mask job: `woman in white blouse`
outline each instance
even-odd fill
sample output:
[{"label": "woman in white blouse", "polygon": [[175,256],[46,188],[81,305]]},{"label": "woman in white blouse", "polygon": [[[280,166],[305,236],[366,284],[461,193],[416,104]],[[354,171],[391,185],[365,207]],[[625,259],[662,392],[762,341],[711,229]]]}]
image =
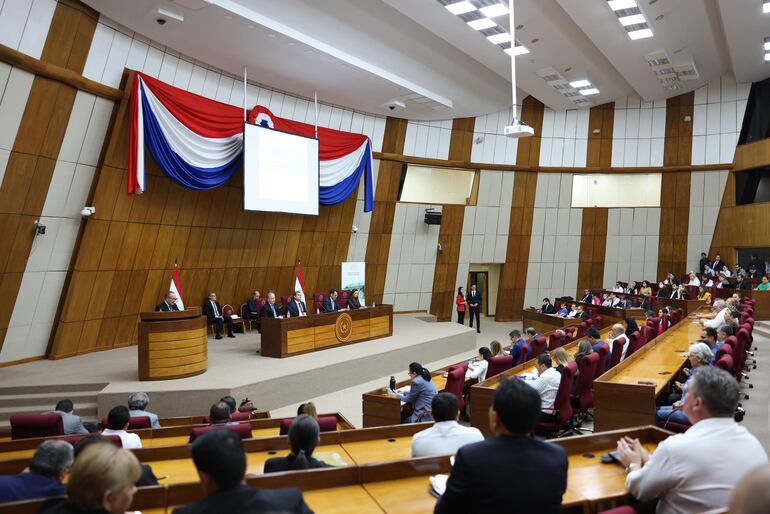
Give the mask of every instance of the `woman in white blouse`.
[{"label": "woman in white blouse", "polygon": [[699,280],[694,272],[690,272],[689,275],[689,280],[688,285],[695,286],[697,287],[701,285],[701,281]]},{"label": "woman in white blouse", "polygon": [[476,362],[468,364],[468,368],[466,372],[466,380],[475,379],[479,382],[481,382],[485,380],[488,368],[488,362],[492,355],[488,347],[481,347],[479,350],[479,357]]}]

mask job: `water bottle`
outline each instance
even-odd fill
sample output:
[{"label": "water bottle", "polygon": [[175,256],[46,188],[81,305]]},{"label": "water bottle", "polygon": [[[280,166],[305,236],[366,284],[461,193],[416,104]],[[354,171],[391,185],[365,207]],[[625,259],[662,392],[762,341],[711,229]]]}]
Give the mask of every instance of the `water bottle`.
[{"label": "water bottle", "polygon": [[389,385],[391,390],[395,390],[396,386],[396,381],[393,375],[392,377],[391,375]]}]

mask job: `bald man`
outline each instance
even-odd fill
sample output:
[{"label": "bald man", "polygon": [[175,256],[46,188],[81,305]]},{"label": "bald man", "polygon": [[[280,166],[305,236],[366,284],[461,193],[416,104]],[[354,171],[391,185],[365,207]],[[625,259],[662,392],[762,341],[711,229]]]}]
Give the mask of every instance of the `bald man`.
[{"label": "bald man", "polygon": [[765,465],[755,469],[746,475],[735,487],[732,497],[729,510],[730,514],[764,514],[768,512],[768,506],[770,506],[770,465]]}]

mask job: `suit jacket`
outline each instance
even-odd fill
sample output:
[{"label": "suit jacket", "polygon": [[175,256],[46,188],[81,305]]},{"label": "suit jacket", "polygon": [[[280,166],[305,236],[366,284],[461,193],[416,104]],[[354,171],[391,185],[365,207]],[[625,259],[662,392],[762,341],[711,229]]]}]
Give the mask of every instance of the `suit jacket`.
[{"label": "suit jacket", "polygon": [[466,296],[466,298],[469,307],[476,309],[480,309],[482,305],[482,297],[479,290],[477,290],[474,297],[472,291],[469,291]]},{"label": "suit jacket", "polygon": [[304,501],[301,491],[295,487],[276,489],[251,488],[245,485],[240,485],[233,489],[218,492],[196,503],[174,509],[173,514],[215,514],[228,512],[235,513],[260,513],[273,512],[305,514],[313,514]]},{"label": "suit jacket", "polygon": [[557,311],[556,310],[552,303],[551,305],[550,303],[542,307],[541,312],[547,314],[553,314]]},{"label": "suit jacket", "polygon": [[45,413],[48,414],[54,413],[62,416],[64,434],[68,435],[79,434],[87,434],[89,433],[82,423],[81,417],[61,411],[50,411]]},{"label": "suit jacket", "polygon": [[714,261],[712,265],[711,266],[712,269],[716,272],[722,271],[723,268],[725,268],[725,264],[721,261]]},{"label": "suit jacket", "polygon": [[744,290],[750,290],[751,288],[751,284],[746,281],[742,281],[741,283],[735,283],[734,287],[735,289]]},{"label": "suit jacket", "polygon": [[581,302],[588,303],[593,303],[593,295],[591,294],[586,294],[581,300]]},{"label": "suit jacket", "polygon": [[162,302],[156,306],[155,310],[158,311],[179,311],[179,309],[176,303],[170,305],[170,306],[164,301]]},{"label": "suit jacket", "polygon": [[255,319],[258,312],[258,310],[257,299],[250,297],[247,301],[247,314]]},{"label": "suit jacket", "polygon": [[296,317],[300,316],[300,312],[307,314],[307,310],[305,302],[298,302],[293,299],[288,303],[288,311],[292,317]]},{"label": "suit jacket", "polygon": [[458,450],[453,468],[447,483],[446,491],[436,505],[434,513],[492,513],[515,512],[519,514],[560,514],[562,497],[566,489],[567,473],[567,453],[560,447],[533,437],[521,436],[490,437],[484,441],[464,446]]},{"label": "suit jacket", "polygon": [[[208,300],[206,300],[203,306],[203,312],[207,317],[209,322],[212,322],[217,316],[215,313],[212,303]],[[216,305],[217,311],[219,317],[223,317],[222,309],[219,303],[215,301]]]},{"label": "suit jacket", "polygon": [[279,308],[273,303],[274,311],[271,308],[271,304],[267,303],[262,307],[260,314],[262,318],[275,318],[280,315]]},{"label": "suit jacket", "polygon": [[659,288],[657,295],[658,297],[669,298],[671,294],[671,290],[666,287],[662,287],[664,288]]},{"label": "suit jacket", "polygon": [[323,299],[322,305],[322,309],[321,307],[322,312],[334,312],[340,309],[339,303],[335,300],[328,296]]}]

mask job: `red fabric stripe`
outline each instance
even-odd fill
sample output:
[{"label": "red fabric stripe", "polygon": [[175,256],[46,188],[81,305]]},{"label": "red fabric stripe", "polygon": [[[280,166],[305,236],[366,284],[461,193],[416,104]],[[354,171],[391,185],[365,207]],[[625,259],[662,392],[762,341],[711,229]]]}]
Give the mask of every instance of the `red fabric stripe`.
[{"label": "red fabric stripe", "polygon": [[173,281],[176,287],[180,299],[184,302],[182,290],[181,285],[180,273],[178,268],[176,265],[173,272],[172,282]]},{"label": "red fabric stripe", "polygon": [[139,73],[136,73],[134,77],[130,102],[129,146],[127,192],[129,194],[133,194],[137,192],[139,188],[137,176],[138,114],[138,110],[139,106],[137,93],[139,81]]}]

